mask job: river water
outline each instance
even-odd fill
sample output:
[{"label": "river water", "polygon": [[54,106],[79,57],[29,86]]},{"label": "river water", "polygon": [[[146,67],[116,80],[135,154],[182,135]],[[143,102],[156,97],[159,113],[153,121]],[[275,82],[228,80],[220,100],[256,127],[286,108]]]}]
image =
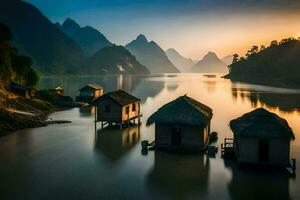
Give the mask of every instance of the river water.
[{"label": "river water", "polygon": [[[240,169],[235,163],[225,162],[220,157],[220,150],[214,159],[205,155],[177,155],[160,152],[149,151],[146,156],[141,153],[140,140],[154,141],[154,126],[146,127],[145,123],[148,117],[162,105],[182,95],[186,94],[209,106],[213,109],[213,116],[211,130],[219,133],[218,146],[222,143],[225,137],[233,137],[228,125],[230,120],[259,107],[263,107],[286,119],[292,128],[296,138],[291,144],[291,157],[297,159],[297,165],[300,165],[300,90],[287,89],[233,82],[218,77],[214,78],[206,77],[200,74],[173,74],[174,75],[138,76],[118,76],[67,78],[43,78],[40,82],[40,88],[53,88],[61,85],[65,90],[65,94],[74,97],[78,94],[78,89],[86,84],[94,82],[103,86],[105,91],[123,89],[142,99],[141,108],[143,114],[142,125],[121,130],[113,129],[95,130],[93,119],[93,110],[75,108],[68,110],[54,113],[49,117],[55,119],[72,120],[71,124],[52,125],[47,127],[23,130],[9,136],[0,139],[0,192],[1,199],[300,199],[300,180],[289,176],[285,171],[270,172],[247,169]],[[296,172],[300,174],[300,166]]]}]

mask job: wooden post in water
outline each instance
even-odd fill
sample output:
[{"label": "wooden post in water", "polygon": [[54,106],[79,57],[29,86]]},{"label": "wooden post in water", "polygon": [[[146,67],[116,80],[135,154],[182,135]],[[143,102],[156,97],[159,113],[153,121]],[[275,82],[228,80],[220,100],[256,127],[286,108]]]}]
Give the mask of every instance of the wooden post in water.
[{"label": "wooden post in water", "polygon": [[95,129],[95,133],[97,130],[97,106],[95,108],[94,119]]}]

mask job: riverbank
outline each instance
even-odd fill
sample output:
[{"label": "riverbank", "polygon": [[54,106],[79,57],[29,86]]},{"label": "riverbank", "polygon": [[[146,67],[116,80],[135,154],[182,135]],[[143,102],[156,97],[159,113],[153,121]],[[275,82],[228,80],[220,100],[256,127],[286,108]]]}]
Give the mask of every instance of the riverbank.
[{"label": "riverbank", "polygon": [[50,124],[61,123],[70,123],[70,121],[47,121],[48,115],[54,112],[67,109],[66,107],[57,106],[47,101],[39,99],[29,99],[13,95],[15,94],[7,93],[2,92],[0,98],[1,96],[0,107],[0,136],[4,136],[19,130],[27,128],[32,128],[46,126]]}]

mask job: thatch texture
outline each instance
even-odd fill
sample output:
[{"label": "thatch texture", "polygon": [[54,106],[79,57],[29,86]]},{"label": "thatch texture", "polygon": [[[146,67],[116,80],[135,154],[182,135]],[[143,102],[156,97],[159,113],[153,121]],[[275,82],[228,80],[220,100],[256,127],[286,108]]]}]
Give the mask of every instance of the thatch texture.
[{"label": "thatch texture", "polygon": [[122,105],[122,106],[141,101],[140,99],[134,96],[129,94],[126,92],[122,90],[116,90],[118,91],[109,92],[97,98],[94,102],[95,103],[96,103],[102,99],[106,98],[110,98],[111,99],[120,105]]},{"label": "thatch texture", "polygon": [[149,117],[147,121],[147,125],[158,122],[159,123],[185,124],[189,125],[193,125],[206,126],[210,121],[212,117],[212,109],[201,103],[185,95],[180,97],[169,103],[166,104],[160,108],[153,114]]},{"label": "thatch texture", "polygon": [[262,108],[260,108],[248,113],[247,113],[240,117],[231,121],[230,123],[230,127],[234,133],[234,136],[238,136],[253,137],[265,139],[280,138],[287,138],[294,139],[294,135],[287,121],[277,115],[266,110]]}]

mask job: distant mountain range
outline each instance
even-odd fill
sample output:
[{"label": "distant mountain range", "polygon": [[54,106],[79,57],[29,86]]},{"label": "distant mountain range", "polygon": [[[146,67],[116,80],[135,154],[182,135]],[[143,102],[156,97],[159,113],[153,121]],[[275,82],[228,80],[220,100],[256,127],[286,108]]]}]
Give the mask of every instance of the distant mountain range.
[{"label": "distant mountain range", "polygon": [[73,20],[69,18],[67,18],[61,26],[58,22],[56,24],[61,30],[78,44],[84,51],[86,54],[91,55],[103,48],[106,47],[112,46],[112,43],[101,33],[96,29],[92,27],[88,26],[82,27],[77,23]]},{"label": "distant mountain range", "polygon": [[91,27],[80,27],[74,20],[68,19],[61,25],[58,23],[54,24],[35,7],[28,3],[18,0],[3,0],[0,5],[0,21],[7,25],[11,29],[13,36],[13,45],[19,49],[21,54],[29,56],[33,61],[33,66],[41,75],[67,75],[74,74],[87,75],[109,73],[131,73],[135,74],[140,73],[148,73],[150,72],[133,57],[125,48],[121,47],[112,46],[112,43],[107,40],[103,34]]},{"label": "distant mountain range", "polygon": [[134,40],[125,46],[137,59],[139,61],[148,68],[151,73],[176,73],[180,72],[168,58],[166,54],[162,48],[157,44],[153,41],[148,41],[146,37],[145,36],[141,34]]},{"label": "distant mountain range", "polygon": [[166,53],[169,59],[176,67],[178,69],[182,72],[191,72],[192,68],[195,64],[193,60],[185,57],[179,54],[175,49],[171,48],[167,50]]},{"label": "distant mountain range", "polygon": [[221,60],[218,57],[215,52],[208,52],[203,58],[202,60],[201,60],[193,66],[192,71],[192,72],[205,73],[228,73],[228,68],[226,64]]},{"label": "distant mountain range", "polygon": [[28,3],[17,0],[2,0],[0,8],[0,21],[7,25],[10,29],[14,37],[13,40],[14,45],[19,49],[21,54],[24,54],[32,58],[34,62],[34,67],[38,72],[46,74],[73,73],[80,70],[79,65],[86,57],[82,50],[72,39],[67,36],[35,7]]},{"label": "distant mountain range", "polygon": [[153,41],[148,41],[144,35],[140,35],[134,40],[124,47],[113,45],[104,35],[94,28],[89,26],[82,27],[76,22],[69,18],[64,21],[62,25],[58,23],[54,24],[46,17],[34,6],[26,2],[18,0],[3,0],[0,5],[0,21],[7,25],[11,30],[13,34],[13,45],[19,49],[20,53],[32,58],[33,62],[33,68],[40,74],[45,75],[74,74],[89,75],[97,73],[130,73],[134,74],[141,73],[164,73],[193,72],[227,72],[226,64],[219,59],[214,53],[210,52],[200,61],[195,66],[191,59],[186,58],[181,55],[174,49],[170,49],[165,52],[158,44]]},{"label": "distant mountain range", "polygon": [[148,69],[144,66],[140,64],[132,54],[122,46],[118,46],[114,45],[112,46],[103,48],[90,57],[86,63],[88,71],[87,70],[88,73],[97,74],[146,74],[150,73]]}]

